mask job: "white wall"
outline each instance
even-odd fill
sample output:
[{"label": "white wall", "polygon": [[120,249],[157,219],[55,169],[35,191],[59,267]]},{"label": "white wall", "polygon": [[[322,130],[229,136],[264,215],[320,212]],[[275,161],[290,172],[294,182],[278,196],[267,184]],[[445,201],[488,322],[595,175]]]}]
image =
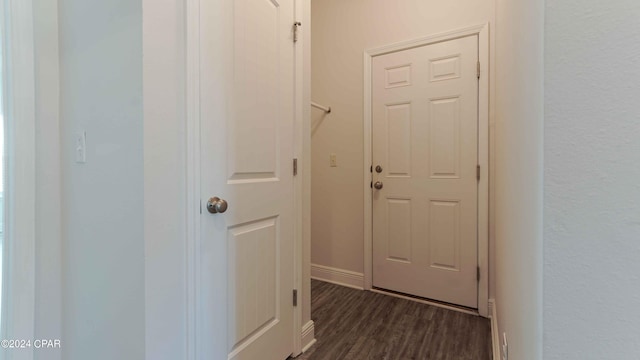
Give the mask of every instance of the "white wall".
[{"label": "white wall", "polygon": [[144,58],[143,62],[144,120],[144,209],[146,348],[146,359],[159,360],[187,359],[187,339],[186,244],[187,201],[186,192],[186,141],[185,84],[185,0],[143,0],[143,42]]},{"label": "white wall", "polygon": [[[143,117],[142,94],[142,2],[127,0],[59,0],[61,139],[63,241],[63,358],[68,360],[103,359],[144,359],[145,296],[143,220]],[[83,130],[87,133],[87,164],[75,164],[74,135]]]},{"label": "white wall", "polygon": [[496,210],[495,227],[496,291],[495,295],[501,339],[503,331],[507,334],[509,346],[509,359],[527,360],[541,358],[542,276],[542,218],[543,84],[543,41],[544,7],[543,2],[529,1],[497,0],[496,5],[496,166]]},{"label": "white wall", "polygon": [[[61,243],[62,239],[61,226],[61,191],[60,146],[59,95],[59,69],[57,0],[34,0],[35,76],[36,103],[36,196],[38,204],[36,211],[36,282],[35,305],[35,339],[60,339],[62,334],[62,316]],[[34,353],[35,360],[57,360],[61,358],[61,349],[42,349]]]},{"label": "white wall", "polygon": [[[56,191],[62,176],[62,206],[57,202],[44,204],[38,210],[45,224],[40,231],[43,241],[39,246],[39,287],[35,334],[43,338],[63,338],[64,359],[181,359],[187,357],[185,245],[186,222],[185,43],[185,0],[144,0],[138,4],[124,1],[107,4],[86,3],[82,1],[60,0],[60,52],[57,47],[58,35],[57,0],[35,0],[38,25],[36,32],[39,50],[37,67],[39,98],[39,186],[40,191]],[[74,135],[81,130],[87,130],[88,162],[84,165],[75,164],[73,155]],[[304,323],[310,319],[308,260],[309,248],[306,242],[303,249],[306,264],[303,301]],[[62,254],[64,265],[60,275],[60,249],[56,235],[56,209],[64,209],[62,216],[64,231]],[[53,350],[36,354],[44,359],[54,359],[61,355]],[[58,88],[60,84],[61,125],[58,124]],[[308,5],[305,0],[304,21],[309,24]],[[62,151],[55,146],[60,132],[62,139]],[[306,185],[309,161],[303,164]],[[56,293],[60,278],[64,278],[64,287]],[[58,79],[58,59],[61,72]],[[62,157],[61,177],[59,166]]]},{"label": "white wall", "polygon": [[640,111],[637,100],[640,95],[640,21],[640,2],[633,0],[600,1],[596,0],[567,1],[547,0],[546,5],[545,48],[545,78],[544,257],[544,359],[640,359],[640,261]]},{"label": "white wall", "polygon": [[[395,1],[373,0],[312,0],[312,98],[315,102],[332,107],[332,114],[325,115],[317,109],[312,110],[312,248],[312,263],[362,273],[364,269],[363,248],[364,227],[363,202],[363,145],[363,52],[367,49],[475,25],[493,22],[494,0],[463,0],[441,1],[405,0]],[[329,167],[329,156],[332,152],[336,154],[338,167],[334,168]]]}]

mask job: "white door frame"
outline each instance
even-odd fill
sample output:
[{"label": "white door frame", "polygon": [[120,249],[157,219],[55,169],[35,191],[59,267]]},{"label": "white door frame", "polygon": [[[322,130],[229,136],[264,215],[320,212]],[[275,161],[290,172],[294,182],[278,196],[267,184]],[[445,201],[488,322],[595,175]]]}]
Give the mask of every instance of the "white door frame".
[{"label": "white door frame", "polygon": [[[3,292],[6,296],[2,304],[2,339],[19,339],[34,340],[35,298],[36,181],[35,73],[33,8],[31,0],[4,0],[1,5],[0,13],[2,17],[3,29],[2,49],[3,57],[3,112],[6,116],[6,134],[7,168],[5,199],[6,206],[5,221],[3,261]],[[33,349],[13,352],[9,349],[0,349],[2,356],[13,359],[33,359]]]},{"label": "white door frame", "polygon": [[479,98],[478,159],[482,174],[478,187],[478,265],[480,269],[480,280],[478,286],[478,314],[488,318],[489,263],[488,265],[489,251],[489,159],[489,23],[479,25],[412,40],[400,42],[364,51],[364,199],[364,290],[372,290],[372,192],[370,186],[371,176],[370,167],[372,163],[372,63],[373,57],[440,42],[468,36],[477,35],[479,40],[479,60],[481,64],[481,75],[479,81]]},{"label": "white door frame", "polygon": [[297,160],[298,174],[294,178],[294,255],[294,288],[297,289],[298,303],[294,308],[293,329],[294,344],[293,355],[299,355],[308,344],[304,343],[303,309],[311,304],[305,292],[304,266],[310,267],[305,252],[310,252],[310,161],[311,156],[310,105],[311,101],[310,64],[310,25],[311,15],[310,0],[294,0],[295,21],[303,24],[298,28],[299,34],[295,49],[295,75],[294,156]]},{"label": "white door frame", "polygon": [[186,0],[186,10],[185,22],[186,34],[185,85],[186,123],[186,203],[186,288],[187,292],[186,301],[186,360],[196,360],[198,355],[196,340],[199,336],[198,329],[198,316],[199,312],[197,308],[199,291],[197,285],[199,281],[198,276],[200,267],[199,258],[200,231],[201,227],[200,214],[201,208],[200,195],[200,0]]},{"label": "white door frame", "polygon": [[[187,211],[186,215],[187,229],[186,243],[187,305],[186,333],[187,351],[187,360],[199,360],[198,341],[200,336],[198,300],[199,292],[198,287],[200,267],[199,259],[200,229],[200,215],[202,194],[200,192],[200,180],[201,160],[200,145],[201,141],[200,130],[200,4],[200,0],[186,0],[186,133],[187,160],[186,173]],[[305,204],[305,196],[303,178],[308,175],[300,171],[294,178],[294,219],[294,288],[298,290],[298,306],[294,307],[294,317],[292,335],[294,339],[292,353],[296,355],[302,351],[302,308],[307,301],[302,299],[303,235],[303,212]],[[295,109],[294,122],[296,139],[292,156],[297,158],[299,169],[307,169],[308,147],[305,129],[308,134],[308,121],[304,121],[310,112],[303,106],[307,95],[302,95],[303,90],[299,86],[306,86],[302,78],[303,54],[301,37],[295,51],[296,60]],[[305,18],[302,11],[309,11],[300,1],[294,0],[296,19]]]}]

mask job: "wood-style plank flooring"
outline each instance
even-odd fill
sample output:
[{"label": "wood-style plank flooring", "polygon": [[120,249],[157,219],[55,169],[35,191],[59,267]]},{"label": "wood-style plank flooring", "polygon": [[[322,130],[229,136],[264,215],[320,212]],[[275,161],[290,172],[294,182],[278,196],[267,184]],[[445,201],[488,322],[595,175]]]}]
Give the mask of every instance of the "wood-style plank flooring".
[{"label": "wood-style plank flooring", "polygon": [[356,290],[320,281],[312,280],[312,318],[315,323],[315,336],[318,342],[305,353],[299,356],[296,360],[341,360],[345,359],[406,360],[490,360],[492,356],[490,323],[488,319],[372,292]]}]

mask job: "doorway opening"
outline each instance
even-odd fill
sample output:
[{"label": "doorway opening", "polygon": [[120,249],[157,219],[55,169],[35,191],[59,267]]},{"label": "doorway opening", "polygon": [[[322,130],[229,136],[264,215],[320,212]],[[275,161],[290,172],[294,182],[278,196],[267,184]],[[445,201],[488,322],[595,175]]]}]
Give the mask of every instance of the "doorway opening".
[{"label": "doorway opening", "polygon": [[[491,7],[479,10],[477,23],[484,25],[455,28],[456,14],[423,26],[411,20],[420,17],[427,18],[428,5],[370,5],[364,10],[353,4],[312,1],[312,101],[319,105],[311,109],[312,165],[311,233],[312,321],[323,321],[320,315],[313,315],[323,301],[320,292],[328,283],[400,297],[485,317],[489,315],[489,96],[490,71],[489,22],[492,18]],[[321,324],[315,322],[316,336],[320,341]],[[490,330],[486,339],[490,344]],[[459,15],[469,10],[460,9]]]}]

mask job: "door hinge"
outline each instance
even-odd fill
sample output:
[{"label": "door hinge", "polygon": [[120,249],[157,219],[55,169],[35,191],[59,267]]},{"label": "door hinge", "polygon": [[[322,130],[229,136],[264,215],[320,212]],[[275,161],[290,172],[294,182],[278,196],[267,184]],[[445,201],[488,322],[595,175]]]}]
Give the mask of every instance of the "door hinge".
[{"label": "door hinge", "polygon": [[301,22],[295,22],[293,26],[293,39],[294,43],[298,41],[298,39],[299,27],[302,26]]},{"label": "door hinge", "polygon": [[481,267],[477,266],[477,280],[479,283],[480,279],[480,268]]},{"label": "door hinge", "polygon": [[295,158],[293,160],[293,175],[296,176],[297,176],[298,172],[298,160],[299,159]]},{"label": "door hinge", "polygon": [[479,60],[477,63],[477,78],[480,79],[481,69],[481,64]]},{"label": "door hinge", "polygon": [[481,173],[481,169],[480,165],[477,165],[476,175],[477,179],[477,181],[480,181]]},{"label": "door hinge", "polygon": [[297,289],[293,289],[293,299],[292,297],[293,302],[293,306],[296,307],[297,307],[298,303],[298,293]]}]

